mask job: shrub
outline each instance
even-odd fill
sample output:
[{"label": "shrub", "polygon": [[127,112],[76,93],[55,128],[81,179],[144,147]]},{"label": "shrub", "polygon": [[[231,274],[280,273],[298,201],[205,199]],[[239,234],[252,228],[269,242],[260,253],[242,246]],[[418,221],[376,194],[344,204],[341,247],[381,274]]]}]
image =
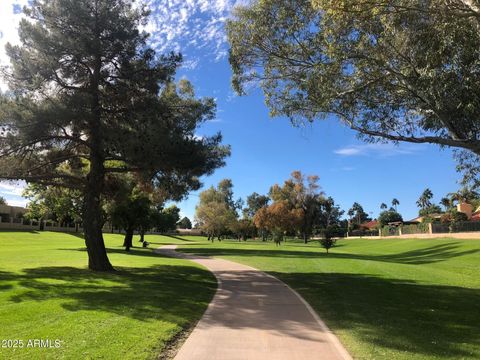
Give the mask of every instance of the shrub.
[{"label": "shrub", "polygon": [[462,212],[460,212],[455,209],[454,209],[444,214],[441,218],[441,222],[443,223],[460,222],[464,221],[468,221],[468,218],[466,214]]},{"label": "shrub", "polygon": [[381,235],[384,236],[394,236],[399,235],[399,228],[395,226],[391,226],[387,225],[381,228]]},{"label": "shrub", "polygon": [[382,227],[392,222],[399,222],[404,221],[402,217],[397,211],[393,210],[389,210],[381,212],[378,218],[379,226]]}]

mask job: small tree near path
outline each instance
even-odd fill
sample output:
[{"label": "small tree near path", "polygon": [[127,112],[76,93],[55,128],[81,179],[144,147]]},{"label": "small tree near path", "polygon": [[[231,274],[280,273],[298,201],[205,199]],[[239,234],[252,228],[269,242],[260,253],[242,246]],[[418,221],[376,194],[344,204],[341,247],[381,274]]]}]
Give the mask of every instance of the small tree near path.
[{"label": "small tree near path", "polygon": [[329,249],[333,247],[335,244],[336,243],[336,239],[333,238],[333,234],[331,230],[327,228],[324,233],[324,236],[320,241],[321,246],[326,250],[327,254],[329,253]]}]

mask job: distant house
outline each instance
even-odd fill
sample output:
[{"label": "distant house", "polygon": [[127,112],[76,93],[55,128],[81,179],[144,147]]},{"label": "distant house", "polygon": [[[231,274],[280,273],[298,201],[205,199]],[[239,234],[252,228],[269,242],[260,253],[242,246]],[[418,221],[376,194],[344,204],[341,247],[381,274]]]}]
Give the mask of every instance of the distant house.
[{"label": "distant house", "polygon": [[475,212],[473,212],[471,217],[470,220],[473,221],[480,221],[480,207],[478,208],[477,208]]},{"label": "distant house", "polygon": [[27,211],[27,209],[22,207],[13,206],[7,205],[0,205],[0,217],[2,217],[4,221],[5,220],[11,218],[18,218],[25,214]]},{"label": "distant house", "polygon": [[360,223],[360,228],[367,230],[373,230],[377,229],[378,225],[378,221],[375,219],[361,224]]},{"label": "distant house", "polygon": [[473,214],[473,207],[472,205],[465,202],[462,202],[457,205],[457,211],[466,214],[467,218],[470,220]]},{"label": "distant house", "polygon": [[[457,211],[460,212],[464,213],[467,217],[469,221],[480,221],[480,207],[476,209],[475,213],[473,210],[473,206],[470,204],[464,202],[457,205]],[[426,216],[420,216],[408,221],[404,222],[404,224],[411,223],[420,223],[424,221],[425,217]],[[435,213],[433,214],[429,214],[428,217],[439,221],[444,214]]]},{"label": "distant house", "polygon": [[436,213],[432,213],[434,214],[429,214],[428,216],[419,216],[415,218],[408,221],[405,221],[404,224],[415,224],[422,223],[425,219],[426,217],[428,218],[432,218],[435,220],[440,220],[441,218],[444,214]]}]

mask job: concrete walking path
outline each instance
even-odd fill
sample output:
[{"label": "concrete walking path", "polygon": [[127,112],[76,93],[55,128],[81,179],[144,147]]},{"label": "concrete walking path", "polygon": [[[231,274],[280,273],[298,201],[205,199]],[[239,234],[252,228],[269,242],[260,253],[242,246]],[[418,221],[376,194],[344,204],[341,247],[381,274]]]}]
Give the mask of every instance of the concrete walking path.
[{"label": "concrete walking path", "polygon": [[251,267],[222,259],[183,254],[175,251],[176,245],[167,245],[155,250],[155,252],[173,257],[191,260],[208,268],[218,279],[218,289],[202,318],[176,355],[175,360],[284,360],[308,360],[313,359],[324,360],[346,360],[352,358],[338,340],[325,325],[305,300],[292,289],[274,277]]}]

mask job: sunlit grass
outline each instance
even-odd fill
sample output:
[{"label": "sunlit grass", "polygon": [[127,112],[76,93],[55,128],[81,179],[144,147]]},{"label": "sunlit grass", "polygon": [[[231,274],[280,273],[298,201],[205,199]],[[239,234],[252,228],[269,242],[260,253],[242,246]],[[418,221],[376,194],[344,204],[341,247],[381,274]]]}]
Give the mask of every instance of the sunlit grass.
[{"label": "sunlit grass", "polygon": [[[212,274],[191,262],[166,258],[152,253],[150,249],[135,248],[128,254],[121,248],[122,235],[105,235],[110,260],[118,271],[114,273],[95,273],[86,269],[87,258],[82,238],[72,235],[49,232],[0,232],[0,339],[23,340],[24,348],[0,348],[0,359],[156,359],[167,342],[184,328],[199,319],[212,297],[217,285]],[[61,348],[26,348],[29,339],[61,340]],[[147,236],[148,241],[169,242],[162,237]]]}]

